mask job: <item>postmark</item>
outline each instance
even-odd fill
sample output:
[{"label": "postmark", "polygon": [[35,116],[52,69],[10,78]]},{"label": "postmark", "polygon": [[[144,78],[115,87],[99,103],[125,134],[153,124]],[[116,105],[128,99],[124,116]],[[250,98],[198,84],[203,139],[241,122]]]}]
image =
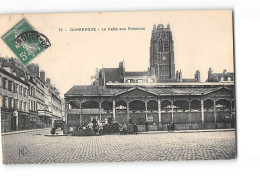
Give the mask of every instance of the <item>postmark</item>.
[{"label": "postmark", "polygon": [[25,66],[26,65],[33,59],[42,52],[46,50],[47,48],[51,46],[51,44],[48,38],[43,34],[35,30],[24,17],[21,21],[20,21],[1,37],[3,40],[14,53],[22,62]]}]

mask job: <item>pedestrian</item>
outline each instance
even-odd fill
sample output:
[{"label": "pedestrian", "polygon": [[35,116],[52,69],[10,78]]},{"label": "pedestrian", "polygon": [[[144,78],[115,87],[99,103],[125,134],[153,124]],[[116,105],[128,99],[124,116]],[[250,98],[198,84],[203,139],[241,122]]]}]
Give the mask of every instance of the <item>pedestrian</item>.
[{"label": "pedestrian", "polygon": [[175,129],[175,123],[173,121],[171,125],[171,130],[174,131]]},{"label": "pedestrian", "polygon": [[98,126],[99,128],[99,135],[103,135],[103,123],[101,121]]},{"label": "pedestrian", "polygon": [[53,136],[56,132],[56,126],[57,125],[53,124],[51,129],[51,133]]},{"label": "pedestrian", "polygon": [[90,129],[91,133],[92,135],[93,133],[93,123],[91,122],[89,122],[87,127]]},{"label": "pedestrian", "polygon": [[129,123],[127,128],[128,130],[128,134],[131,135],[133,134],[133,127],[131,123]]},{"label": "pedestrian", "polygon": [[170,124],[168,122],[167,127],[168,132],[170,132],[171,128]]},{"label": "pedestrian", "polygon": [[119,131],[120,135],[123,135],[123,125],[121,124],[119,124]]},{"label": "pedestrian", "polygon": [[145,129],[147,133],[149,129],[148,130],[149,123],[147,122],[145,122]]},{"label": "pedestrian", "polygon": [[126,135],[127,131],[127,127],[126,123],[124,123],[123,128],[123,134]]},{"label": "pedestrian", "polygon": [[136,124],[134,124],[133,129],[133,133],[137,135],[138,127]]}]

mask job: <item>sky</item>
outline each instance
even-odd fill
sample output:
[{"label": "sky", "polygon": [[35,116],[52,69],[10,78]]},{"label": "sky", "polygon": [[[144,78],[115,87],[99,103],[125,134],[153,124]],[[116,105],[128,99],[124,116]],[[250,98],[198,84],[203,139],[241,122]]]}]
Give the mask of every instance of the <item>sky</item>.
[{"label": "sky", "polygon": [[[95,68],[110,67],[118,67],[119,62],[125,60],[126,71],[142,71],[147,70],[149,63],[149,51],[151,35],[153,24],[170,24],[174,42],[175,62],[175,67],[176,71],[181,69],[183,74],[183,78],[194,78],[195,71],[199,69],[201,74],[201,81],[207,80],[207,72],[210,67],[216,72],[223,72],[224,68],[229,72],[233,72],[233,37],[232,14],[232,10],[187,10],[185,11],[163,11],[127,12],[83,13],[30,14],[2,15],[0,17],[1,24],[5,24],[0,29],[0,37],[23,18],[27,19],[34,29],[43,34],[50,40],[51,46],[35,58],[31,63],[37,63],[42,71],[43,69],[46,73],[46,77],[51,78],[51,82],[60,90],[62,96],[74,85],[89,85],[91,81],[90,77],[95,74]],[[0,40],[0,57],[15,57],[14,54],[2,40]],[[95,28],[97,31],[72,31],[76,28]],[[145,30],[128,30],[128,27],[141,28],[145,28]],[[107,29],[116,27],[118,31],[111,31]],[[126,28],[126,31],[119,31],[120,28]]]}]

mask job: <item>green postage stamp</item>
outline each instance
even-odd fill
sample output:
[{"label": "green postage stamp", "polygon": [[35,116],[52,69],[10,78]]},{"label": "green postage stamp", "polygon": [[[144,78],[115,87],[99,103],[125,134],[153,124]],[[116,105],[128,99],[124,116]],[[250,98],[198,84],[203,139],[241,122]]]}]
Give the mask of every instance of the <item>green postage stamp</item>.
[{"label": "green postage stamp", "polygon": [[51,46],[51,44],[48,38],[44,35],[36,31],[28,22],[24,17],[21,21],[20,21],[1,37],[4,41],[15,54],[23,63],[25,65],[26,65],[34,58],[39,54]]}]

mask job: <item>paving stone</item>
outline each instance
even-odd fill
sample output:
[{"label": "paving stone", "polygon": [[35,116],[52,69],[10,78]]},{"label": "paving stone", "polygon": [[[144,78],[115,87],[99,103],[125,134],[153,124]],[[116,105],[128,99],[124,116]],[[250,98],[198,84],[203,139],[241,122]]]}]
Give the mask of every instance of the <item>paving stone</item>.
[{"label": "paving stone", "polygon": [[[3,148],[3,158],[5,164],[22,164],[45,163],[67,163],[90,162],[101,162],[144,161],[160,161],[187,160],[232,159],[236,157],[236,148],[235,131],[188,133],[155,133],[151,134],[123,135],[85,136],[68,136],[48,137],[44,135],[49,133],[49,130],[43,130],[41,131],[7,135],[2,136],[4,145]],[[27,152],[22,153],[24,150]]]}]

